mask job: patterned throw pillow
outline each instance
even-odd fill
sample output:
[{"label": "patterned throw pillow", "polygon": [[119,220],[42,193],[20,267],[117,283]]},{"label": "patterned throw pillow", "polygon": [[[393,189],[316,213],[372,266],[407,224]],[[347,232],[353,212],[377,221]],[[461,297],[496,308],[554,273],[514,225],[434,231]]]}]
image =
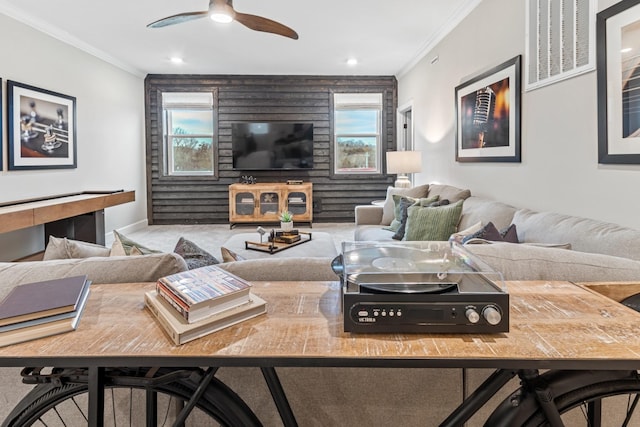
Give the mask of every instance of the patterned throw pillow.
[{"label": "patterned throw pillow", "polygon": [[394,207],[393,195],[396,194],[409,197],[418,198],[427,197],[429,187],[428,183],[411,188],[404,188],[388,187],[385,201],[383,207],[383,217],[382,215],[381,225],[389,226],[394,217]]},{"label": "patterned throw pillow", "polygon": [[456,230],[462,214],[463,200],[458,201],[458,202],[443,206],[433,207],[422,207],[414,205],[408,208],[408,215],[405,235],[403,240],[410,241],[447,241]]},{"label": "patterned throw pillow", "polygon": [[193,269],[219,263],[218,259],[191,241],[181,237],[175,247],[173,252],[184,258],[190,270]]}]

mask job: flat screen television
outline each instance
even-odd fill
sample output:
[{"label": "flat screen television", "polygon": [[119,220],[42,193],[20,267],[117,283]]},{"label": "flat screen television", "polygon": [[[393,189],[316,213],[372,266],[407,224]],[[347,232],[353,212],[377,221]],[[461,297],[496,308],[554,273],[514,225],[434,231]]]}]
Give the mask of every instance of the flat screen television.
[{"label": "flat screen television", "polygon": [[232,147],[233,169],[240,170],[290,170],[313,169],[313,123],[270,122],[266,123],[246,122],[232,123]]}]

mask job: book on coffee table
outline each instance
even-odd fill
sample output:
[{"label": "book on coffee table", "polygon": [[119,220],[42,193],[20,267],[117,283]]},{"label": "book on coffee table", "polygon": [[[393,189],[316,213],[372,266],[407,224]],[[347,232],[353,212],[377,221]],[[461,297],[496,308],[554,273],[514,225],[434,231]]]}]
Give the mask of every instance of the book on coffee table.
[{"label": "book on coffee table", "polygon": [[169,337],[176,345],[180,345],[265,313],[266,313],[266,302],[255,295],[251,295],[251,299],[247,304],[243,304],[193,323],[189,323],[163,298],[153,291],[145,292],[145,304],[155,318]]},{"label": "book on coffee table", "polygon": [[12,289],[0,304],[0,326],[2,326],[55,315],[75,311],[83,294],[84,289],[89,286],[86,275],[70,277],[30,283],[19,285]]},{"label": "book on coffee table", "polygon": [[192,323],[243,304],[249,303],[251,284],[243,279],[228,272],[214,265],[212,265],[178,273],[160,278],[156,284],[156,292],[163,298],[178,312],[182,315],[187,322]]},{"label": "book on coffee table", "polygon": [[91,281],[86,281],[74,310],[57,314],[39,317],[28,320],[8,324],[0,327],[0,347],[67,332],[77,329],[81,317],[89,295]]}]

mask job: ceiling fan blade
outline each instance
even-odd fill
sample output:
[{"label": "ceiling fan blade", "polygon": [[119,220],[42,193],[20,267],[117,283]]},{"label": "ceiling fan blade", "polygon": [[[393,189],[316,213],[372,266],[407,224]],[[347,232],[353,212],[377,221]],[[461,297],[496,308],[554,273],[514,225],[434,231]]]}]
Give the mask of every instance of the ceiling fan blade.
[{"label": "ceiling fan blade", "polygon": [[158,20],[147,25],[148,28],[158,28],[177,24],[201,18],[208,16],[209,12],[205,11],[203,12],[195,12],[183,13],[171,16]]},{"label": "ceiling fan blade", "polygon": [[292,29],[278,22],[259,16],[241,13],[235,11],[235,20],[245,26],[253,30],[271,33],[297,40],[299,35]]}]

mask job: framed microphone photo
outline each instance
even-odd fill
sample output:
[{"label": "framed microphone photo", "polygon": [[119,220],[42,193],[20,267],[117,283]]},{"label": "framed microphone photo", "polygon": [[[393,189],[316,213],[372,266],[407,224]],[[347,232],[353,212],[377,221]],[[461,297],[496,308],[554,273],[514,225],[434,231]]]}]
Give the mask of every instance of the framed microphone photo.
[{"label": "framed microphone photo", "polygon": [[521,96],[521,56],[519,55],[503,63],[466,81],[455,88],[456,108],[456,162],[521,162],[520,110]]}]

